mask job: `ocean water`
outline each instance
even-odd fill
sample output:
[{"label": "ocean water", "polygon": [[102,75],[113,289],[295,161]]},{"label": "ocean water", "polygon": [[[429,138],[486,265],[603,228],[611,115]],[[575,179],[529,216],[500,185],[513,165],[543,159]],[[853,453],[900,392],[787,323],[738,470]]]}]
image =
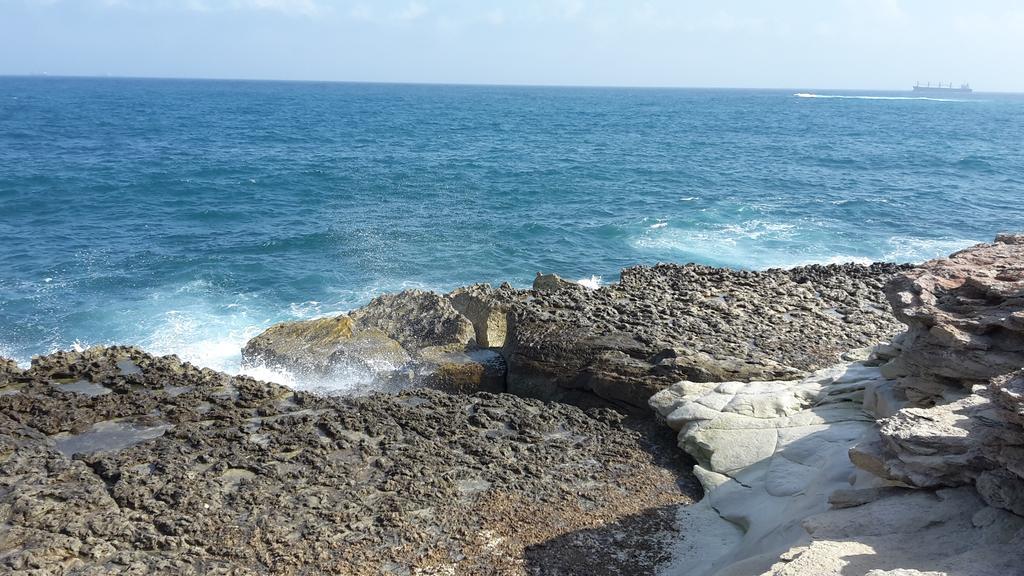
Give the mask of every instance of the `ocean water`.
[{"label": "ocean water", "polygon": [[131,343],[218,369],[237,371],[241,345],[271,323],[348,310],[383,292],[412,287],[441,290],[479,281],[527,286],[536,271],[552,272],[593,286],[615,280],[620,267],[643,263],[688,261],[745,268],[851,261],[921,261],[991,238],[999,231],[1024,230],[1024,98],[988,94],[962,99],[910,99],[906,93],[497,87],[108,79],[0,78],[0,354],[22,361],[51,350],[102,343]]}]

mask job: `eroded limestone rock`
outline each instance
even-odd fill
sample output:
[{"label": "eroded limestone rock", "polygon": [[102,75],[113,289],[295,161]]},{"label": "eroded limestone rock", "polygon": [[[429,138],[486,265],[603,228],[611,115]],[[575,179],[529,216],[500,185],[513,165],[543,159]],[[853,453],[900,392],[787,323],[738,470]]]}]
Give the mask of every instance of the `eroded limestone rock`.
[{"label": "eroded limestone rock", "polygon": [[712,565],[701,565],[698,574],[800,576],[853,574],[892,575],[1016,575],[1024,564],[1024,425],[1021,314],[1024,309],[1024,236],[1007,236],[925,264],[893,280],[886,289],[897,315],[910,329],[889,345],[876,347],[859,369],[872,377],[844,386],[842,378],[735,384],[679,383],[652,398],[652,406],[679,434],[679,444],[698,460],[697,474],[708,492],[701,504],[745,529],[742,538]]},{"label": "eroded limestone rock", "polygon": [[694,265],[665,265],[624,269],[619,283],[592,290],[569,288],[539,292],[514,302],[509,333],[503,352],[509,366],[508,390],[514,393],[581,404],[608,403],[625,410],[644,411],[651,395],[680,380],[708,381],[791,379],[836,363],[846,350],[873,345],[894,337],[899,325],[889,312],[880,288],[901,266],[878,264],[871,266],[818,266],[757,272],[739,271]]},{"label": "eroded limestone rock", "polygon": [[[356,362],[341,363],[362,351],[375,359],[365,369],[384,367],[372,374],[400,388],[436,372],[437,364],[427,361],[422,350],[442,348],[456,354],[485,348],[499,349],[507,367],[506,390],[519,395],[566,402],[585,407],[614,407],[626,412],[648,414],[647,400],[655,393],[678,380],[713,382],[794,378],[836,362],[846,350],[884,342],[895,334],[897,322],[886,310],[881,286],[902,267],[889,264],[863,266],[851,264],[749,272],[692,265],[640,267],[623,270],[620,283],[590,290],[552,275],[540,275],[534,290],[515,290],[506,285],[496,289],[483,285],[468,286],[444,295],[415,291],[383,296],[344,317],[278,325],[252,340],[242,353],[246,362],[269,362],[300,372],[312,368],[319,374],[339,366],[349,371]],[[409,359],[404,366],[394,354],[396,341]],[[465,372],[489,373],[489,365],[481,365]],[[343,323],[348,331],[335,329]]]},{"label": "eroded limestone rock", "polygon": [[[829,510],[831,497],[840,490],[856,490],[845,498],[866,501],[888,483],[859,475],[847,456],[848,449],[874,430],[874,419],[864,412],[861,404],[865,388],[885,382],[877,367],[858,362],[821,370],[799,380],[713,383],[680,382],[653,396],[650,403],[660,417],[678,433],[679,445],[697,460],[695,472],[707,491],[702,504],[715,510],[721,519],[742,527],[743,534],[717,562],[705,567],[703,574],[754,574],[765,570],[787,549],[808,539],[802,523],[807,517]],[[676,559],[680,575],[688,562]]]},{"label": "eroded limestone rock", "polygon": [[1022,235],[1001,235],[994,243],[975,246],[956,253],[947,258],[933,260],[895,278],[885,289],[895,315],[909,327],[898,361],[906,373],[914,376],[948,379],[963,383],[968,390],[971,385],[1024,367],[1024,244]]},{"label": "eroded limestone rock", "polygon": [[863,468],[909,486],[924,488],[974,486],[989,505],[1019,513],[1024,509],[1024,430],[1021,403],[1024,375],[1024,236],[999,236],[994,243],[975,246],[941,259],[930,261],[892,281],[886,290],[895,312],[910,328],[899,344],[900,352],[886,367],[889,375],[900,380],[895,385],[912,404],[880,421],[880,440],[860,445],[850,455]]},{"label": "eroded limestone rock", "polygon": [[[593,558],[574,563],[590,574],[613,565],[621,573],[649,573],[666,555],[648,540],[622,542],[602,526],[689,501],[687,479],[653,456],[643,435],[611,409],[590,411],[502,394],[452,395],[429,389],[357,397],[325,397],[194,367],[171,357],[152,357],[135,348],[115,347],[37,357],[29,371],[6,371],[20,389],[0,396],[0,572],[41,576],[120,574],[536,574],[571,550],[570,533],[592,531]],[[108,390],[97,395],[77,381]],[[614,544],[622,554],[604,554]]]}]

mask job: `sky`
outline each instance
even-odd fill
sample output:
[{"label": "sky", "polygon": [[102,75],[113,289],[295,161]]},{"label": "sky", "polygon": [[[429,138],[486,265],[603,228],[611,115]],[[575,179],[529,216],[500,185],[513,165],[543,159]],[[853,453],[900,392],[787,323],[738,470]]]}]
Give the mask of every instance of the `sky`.
[{"label": "sky", "polygon": [[977,91],[1024,91],[1024,1],[1007,0],[403,0],[0,0],[0,74],[24,74],[503,84],[873,89],[906,89],[916,81],[969,81]]}]

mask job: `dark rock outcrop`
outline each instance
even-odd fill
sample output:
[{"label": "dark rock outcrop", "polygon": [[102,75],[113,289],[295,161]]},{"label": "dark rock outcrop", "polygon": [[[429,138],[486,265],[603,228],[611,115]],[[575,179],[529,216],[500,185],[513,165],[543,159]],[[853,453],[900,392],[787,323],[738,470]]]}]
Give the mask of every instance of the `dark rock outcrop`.
[{"label": "dark rock outcrop", "polygon": [[886,341],[898,332],[899,325],[889,312],[881,287],[896,273],[906,268],[889,264],[863,266],[850,264],[748,272],[694,265],[663,265],[625,269],[619,283],[591,291],[574,285],[554,291],[536,292],[515,302],[509,332],[503,352],[509,367],[508,392],[581,404],[611,405],[630,411],[646,411],[648,397],[680,379],[700,382],[793,378],[837,362],[842,352]]},{"label": "dark rock outcrop", "polygon": [[284,368],[307,380],[327,379],[340,374],[361,383],[359,389],[398,390],[417,384],[461,392],[485,391],[500,392],[505,388],[505,364],[502,357],[477,344],[478,336],[487,342],[503,340],[502,314],[489,306],[490,300],[485,300],[490,288],[479,286],[462,289],[450,296],[415,290],[380,296],[365,306],[346,315],[277,324],[250,340],[242,351],[244,365]]},{"label": "dark rock outcrop", "polygon": [[[614,410],[589,410],[501,394],[452,395],[424,388],[395,395],[332,398],[292,391],[276,385],[195,368],[172,357],[151,357],[134,348],[115,347],[38,357],[27,372],[0,362],[5,385],[0,398],[0,571],[33,574],[314,574],[519,574],[534,570],[523,557],[526,549],[543,566],[544,541],[688,501],[693,485],[652,454],[653,437],[637,431]],[[647,572],[666,554],[637,541],[654,560],[635,570]]]}]

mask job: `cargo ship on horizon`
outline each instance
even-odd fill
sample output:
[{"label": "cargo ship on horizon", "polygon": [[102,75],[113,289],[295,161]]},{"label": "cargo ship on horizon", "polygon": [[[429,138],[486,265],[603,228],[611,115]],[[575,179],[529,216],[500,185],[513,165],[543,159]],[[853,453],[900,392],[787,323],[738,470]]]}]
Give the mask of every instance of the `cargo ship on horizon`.
[{"label": "cargo ship on horizon", "polygon": [[952,83],[945,84],[943,83],[938,83],[934,85],[930,82],[922,86],[918,81],[913,87],[913,92],[917,93],[936,94],[949,94],[953,93],[960,94],[969,94],[974,92],[968,83],[963,83],[958,87],[954,87]]}]

